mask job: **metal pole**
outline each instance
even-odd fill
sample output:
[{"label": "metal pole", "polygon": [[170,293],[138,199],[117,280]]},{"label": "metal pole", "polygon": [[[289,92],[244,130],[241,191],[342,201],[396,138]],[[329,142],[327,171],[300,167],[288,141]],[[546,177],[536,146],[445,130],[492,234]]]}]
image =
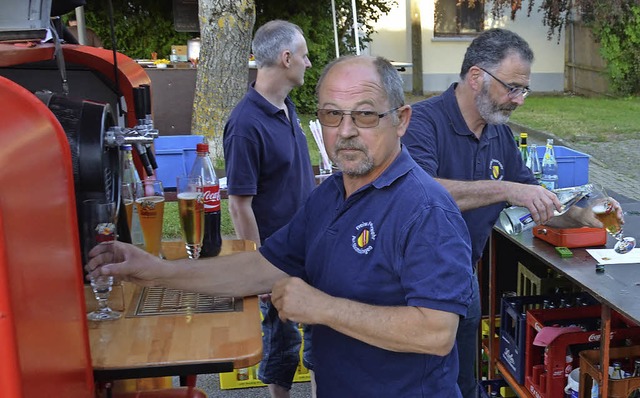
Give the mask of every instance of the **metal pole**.
[{"label": "metal pole", "polygon": [[337,23],[335,5],[335,0],[331,0],[332,6],[333,22],[334,34],[334,40],[335,44],[336,58],[339,58],[340,54],[339,49],[339,45],[337,29]]},{"label": "metal pole", "polygon": [[78,42],[83,45],[87,45],[86,29],[85,18],[84,7],[80,6],[75,8],[76,19],[77,23],[78,38]]},{"label": "metal pole", "polygon": [[352,0],[353,23],[353,27],[355,40],[356,51],[356,55],[360,55],[359,35],[358,32],[358,23],[357,18],[356,1]]}]

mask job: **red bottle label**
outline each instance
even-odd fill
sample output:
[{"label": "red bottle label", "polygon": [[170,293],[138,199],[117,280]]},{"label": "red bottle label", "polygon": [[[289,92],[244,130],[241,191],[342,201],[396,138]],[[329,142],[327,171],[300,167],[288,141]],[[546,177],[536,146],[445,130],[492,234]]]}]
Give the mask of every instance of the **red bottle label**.
[{"label": "red bottle label", "polygon": [[220,198],[219,185],[215,185],[211,186],[205,186],[203,190],[204,207],[205,213],[220,211]]}]

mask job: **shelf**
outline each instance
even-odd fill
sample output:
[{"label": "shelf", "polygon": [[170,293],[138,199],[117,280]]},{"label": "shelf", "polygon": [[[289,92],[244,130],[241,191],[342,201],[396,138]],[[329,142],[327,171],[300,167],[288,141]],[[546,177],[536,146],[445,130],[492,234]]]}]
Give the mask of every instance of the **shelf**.
[{"label": "shelf", "polygon": [[496,365],[498,370],[500,374],[503,378],[509,385],[519,398],[533,398],[533,396],[526,390],[524,386],[520,385],[511,375],[507,369],[505,368],[503,364],[498,361]]}]

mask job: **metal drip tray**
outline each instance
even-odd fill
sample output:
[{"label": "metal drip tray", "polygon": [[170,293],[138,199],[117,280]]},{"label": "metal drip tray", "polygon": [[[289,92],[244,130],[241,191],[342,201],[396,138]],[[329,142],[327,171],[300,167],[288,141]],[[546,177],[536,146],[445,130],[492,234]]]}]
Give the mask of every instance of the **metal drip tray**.
[{"label": "metal drip tray", "polygon": [[145,287],[140,290],[137,301],[132,312],[126,315],[131,316],[181,315],[201,313],[230,312],[241,312],[243,308],[242,298],[226,297],[214,297],[198,293],[187,292],[180,290],[161,287]]}]

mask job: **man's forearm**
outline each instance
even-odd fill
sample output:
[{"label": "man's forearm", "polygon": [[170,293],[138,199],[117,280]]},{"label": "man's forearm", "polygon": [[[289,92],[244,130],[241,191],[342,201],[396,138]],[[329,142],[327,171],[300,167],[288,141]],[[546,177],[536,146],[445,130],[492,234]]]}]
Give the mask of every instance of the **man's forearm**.
[{"label": "man's forearm", "polygon": [[506,201],[506,189],[508,189],[508,182],[502,181],[487,180],[469,181],[452,180],[436,178],[437,181],[445,187],[455,200],[461,211],[465,211],[486,206],[496,203]]}]

